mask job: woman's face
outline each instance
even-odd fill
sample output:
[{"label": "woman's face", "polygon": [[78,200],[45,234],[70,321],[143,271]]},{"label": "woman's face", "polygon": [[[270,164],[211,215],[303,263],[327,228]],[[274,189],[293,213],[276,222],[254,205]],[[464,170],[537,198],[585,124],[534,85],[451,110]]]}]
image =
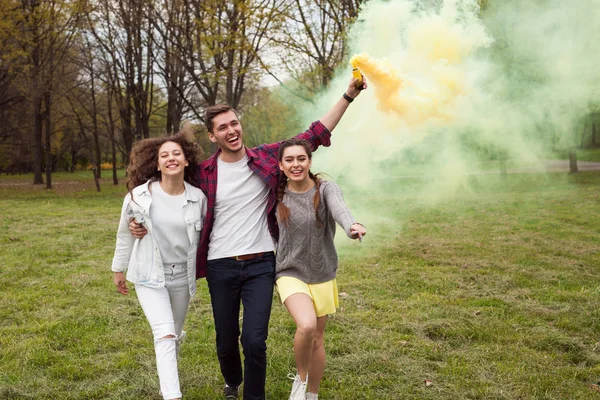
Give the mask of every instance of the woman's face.
[{"label": "woman's face", "polygon": [[183,176],[184,170],[189,164],[180,145],[171,141],[167,141],[158,149],[158,170],[161,172],[162,176],[176,176],[180,174]]},{"label": "woman's face", "polygon": [[312,164],[304,147],[299,145],[295,145],[286,148],[283,153],[281,162],[279,162],[279,166],[289,180],[294,181],[298,183],[303,181],[309,179],[309,171]]}]

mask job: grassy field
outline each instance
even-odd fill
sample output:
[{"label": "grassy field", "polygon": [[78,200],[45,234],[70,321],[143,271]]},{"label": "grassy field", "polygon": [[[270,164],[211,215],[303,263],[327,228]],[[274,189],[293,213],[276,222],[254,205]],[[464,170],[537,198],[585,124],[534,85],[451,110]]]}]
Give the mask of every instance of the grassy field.
[{"label": "grassy field", "polygon": [[[430,183],[416,179],[391,180],[383,193],[366,192],[348,196],[352,204],[363,203],[377,219],[365,220],[370,232],[363,243],[339,241],[341,309],[329,321],[325,339],[328,361],[320,395],[321,399],[600,399],[595,383],[600,379],[600,212],[600,173],[581,173],[571,176],[563,174],[487,176],[443,201],[427,201],[416,189]],[[31,186],[32,176],[0,177],[0,399],[159,399],[151,335],[134,293],[126,297],[116,294],[109,269],[124,188],[111,186],[107,172],[101,193],[96,193],[88,173],[55,174],[53,191]],[[185,399],[220,399],[222,384],[214,347],[215,338],[206,283],[201,281],[187,321],[188,339],[181,351],[180,374]],[[287,399],[291,382],[285,376],[294,370],[292,347],[293,323],[276,297],[270,326],[267,398]]]}]

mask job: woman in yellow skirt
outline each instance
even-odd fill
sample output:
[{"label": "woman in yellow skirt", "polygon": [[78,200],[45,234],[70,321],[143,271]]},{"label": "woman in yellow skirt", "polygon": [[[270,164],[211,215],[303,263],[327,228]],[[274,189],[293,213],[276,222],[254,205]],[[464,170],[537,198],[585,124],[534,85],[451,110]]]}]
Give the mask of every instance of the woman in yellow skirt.
[{"label": "woman in yellow skirt", "polygon": [[354,220],[343,199],[341,191],[334,182],[322,180],[318,175],[313,175],[310,170],[312,155],[310,144],[302,139],[284,141],[279,150],[279,166],[281,170],[278,198],[277,216],[280,230],[276,268],[276,286],[283,303],[296,323],[296,332],[294,338],[294,350],[297,368],[289,400],[317,399],[319,386],[323,375],[325,365],[324,332],[328,314],[334,314],[339,303],[336,276],[338,261],[334,243],[336,221],[351,239],[361,239],[366,233],[365,227]]}]

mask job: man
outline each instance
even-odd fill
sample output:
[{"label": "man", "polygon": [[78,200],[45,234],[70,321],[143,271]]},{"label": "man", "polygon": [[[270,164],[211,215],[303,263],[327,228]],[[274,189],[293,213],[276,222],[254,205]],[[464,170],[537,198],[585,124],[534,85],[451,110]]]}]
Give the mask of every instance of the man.
[{"label": "man", "polygon": [[[279,233],[275,215],[276,194],[279,172],[277,155],[280,143],[265,144],[255,148],[246,148],[243,144],[243,130],[236,111],[227,105],[222,104],[209,107],[205,113],[205,124],[208,130],[209,139],[220,147],[214,155],[199,165],[195,177],[208,199],[208,209],[198,248],[197,261],[197,279],[206,276],[210,293],[216,332],[217,353],[225,383],[225,399],[238,399],[238,386],[244,381],[243,400],[265,400],[266,360],[266,343],[273,293],[275,269],[275,259],[274,252]],[[309,140],[314,150],[321,145],[329,147],[331,133],[352,101],[368,85],[353,78],[340,100],[318,121],[312,123],[309,129],[296,138]],[[244,356],[244,368],[242,372],[238,341],[240,334],[239,318],[240,302],[244,307],[241,338]],[[141,233],[135,230],[132,223],[131,228],[136,237]]]}]

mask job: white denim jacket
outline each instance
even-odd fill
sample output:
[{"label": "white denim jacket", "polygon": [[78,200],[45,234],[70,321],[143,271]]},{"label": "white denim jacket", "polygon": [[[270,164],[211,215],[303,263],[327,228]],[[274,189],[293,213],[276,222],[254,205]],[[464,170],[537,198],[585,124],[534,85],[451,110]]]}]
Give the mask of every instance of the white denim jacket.
[{"label": "white denim jacket", "polygon": [[[149,213],[152,197],[149,187],[151,180],[132,190],[133,200],[129,192],[125,197],[116,239],[116,247],[111,269],[114,272],[127,272],[126,279],[132,283],[154,288],[162,288],[165,284],[165,280],[162,260],[158,245],[155,240]],[[187,204],[183,208],[190,245],[187,257],[187,271],[190,296],[194,295],[196,291],[196,258],[198,242],[206,213],[207,203],[206,197],[202,191],[184,181]],[[136,239],[128,229],[131,218],[144,225],[148,232],[142,239]]]}]

